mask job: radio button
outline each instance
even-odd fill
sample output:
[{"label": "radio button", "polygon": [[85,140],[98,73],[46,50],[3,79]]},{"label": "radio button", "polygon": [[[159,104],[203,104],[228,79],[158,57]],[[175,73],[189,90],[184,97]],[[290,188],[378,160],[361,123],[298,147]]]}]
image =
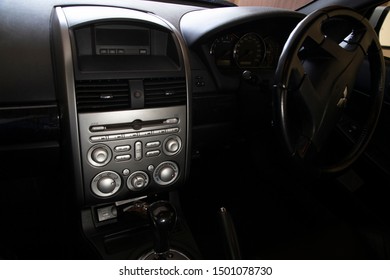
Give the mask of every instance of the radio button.
[{"label": "radio button", "polygon": [[113,135],[110,135],[108,136],[109,140],[119,140],[124,139],[124,135],[122,134],[117,134]]},{"label": "radio button", "polygon": [[161,152],[158,150],[154,150],[152,151],[148,151],[146,154],[147,157],[151,157],[158,156]]},{"label": "radio button", "polygon": [[167,124],[177,124],[179,122],[178,118],[170,118],[168,119],[167,119],[162,123]]},{"label": "radio button", "polygon": [[154,130],[152,131],[153,135],[159,135],[167,133],[166,132],[166,130],[165,129],[161,129],[159,130]]},{"label": "radio button", "polygon": [[154,165],[149,165],[147,168],[149,172],[153,172],[155,168]]},{"label": "radio button", "polygon": [[125,152],[130,150],[131,148],[131,146],[129,145],[124,145],[122,146],[116,146],[114,149],[115,152]]},{"label": "radio button", "polygon": [[136,132],[132,132],[134,133],[128,133],[124,134],[124,136],[126,139],[138,137],[138,133]]},{"label": "radio button", "polygon": [[137,141],[136,143],[135,141],[135,160],[141,160],[142,158],[143,149],[142,148],[142,143],[141,141]]},{"label": "radio button", "polygon": [[102,135],[98,136],[94,136],[90,137],[91,142],[107,141],[108,140],[108,136]]},{"label": "radio button", "polygon": [[155,148],[160,146],[161,144],[161,142],[159,141],[152,141],[154,142],[149,142],[145,144],[145,147],[148,148]]},{"label": "radio button", "polygon": [[104,131],[106,129],[105,126],[92,126],[91,128],[90,126],[90,131],[93,132]]},{"label": "radio button", "polygon": [[166,133],[174,133],[179,132],[179,128],[175,127],[177,128],[170,128],[166,129]]},{"label": "radio button", "polygon": [[118,161],[124,161],[129,160],[131,159],[131,155],[129,154],[125,154],[127,155],[119,155],[115,157],[115,160]]},{"label": "radio button", "polygon": [[141,137],[148,136],[152,135],[152,131],[141,131],[143,132],[139,132],[139,136]]}]

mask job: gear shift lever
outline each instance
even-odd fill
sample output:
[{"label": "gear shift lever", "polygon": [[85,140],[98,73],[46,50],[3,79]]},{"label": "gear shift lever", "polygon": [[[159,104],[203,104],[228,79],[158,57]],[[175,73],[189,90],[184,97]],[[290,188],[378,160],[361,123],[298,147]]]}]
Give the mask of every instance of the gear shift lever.
[{"label": "gear shift lever", "polygon": [[154,240],[154,248],[156,255],[160,258],[164,259],[166,258],[165,254],[169,252],[170,248],[169,236],[175,225],[177,220],[177,216],[175,208],[167,201],[158,201],[149,205],[148,210],[148,214],[151,224],[153,228]]}]

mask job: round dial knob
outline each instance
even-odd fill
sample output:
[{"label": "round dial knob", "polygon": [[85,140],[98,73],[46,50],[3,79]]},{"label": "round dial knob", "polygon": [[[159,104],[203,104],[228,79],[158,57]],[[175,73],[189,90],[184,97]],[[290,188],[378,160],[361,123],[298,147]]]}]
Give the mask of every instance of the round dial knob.
[{"label": "round dial knob", "polygon": [[132,185],[137,188],[141,188],[145,186],[145,181],[146,183],[145,177],[140,175],[138,175],[133,178],[132,179]]},{"label": "round dial knob", "polygon": [[172,183],[177,179],[179,172],[179,170],[177,164],[173,162],[168,161],[162,163],[156,167],[153,174],[154,180],[160,185],[167,185]]},{"label": "round dial knob", "polygon": [[116,185],[116,183],[114,179],[110,177],[106,176],[108,177],[104,177],[100,178],[98,182],[97,183],[97,189],[103,193],[110,193],[115,189]]},{"label": "round dial knob", "polygon": [[169,182],[170,181],[174,178],[176,174],[175,175],[175,170],[169,165],[164,165],[159,171],[158,175],[161,180],[161,181],[165,182]]},{"label": "round dial knob", "polygon": [[90,164],[94,166],[103,166],[107,164],[111,159],[112,154],[110,148],[107,146],[103,144],[97,144],[99,145],[95,145],[89,149],[87,156],[87,158]]},{"label": "round dial knob", "polygon": [[167,151],[174,153],[175,152],[179,149],[179,142],[175,139],[170,139],[166,142],[165,146]]},{"label": "round dial knob", "polygon": [[136,171],[130,175],[127,181],[127,185],[130,190],[135,191],[139,191],[143,189],[148,186],[149,181],[149,177],[145,172],[141,171]]},{"label": "round dial knob", "polygon": [[94,194],[100,197],[107,197],[117,193],[121,185],[121,178],[116,172],[110,171],[103,171],[95,176],[92,180],[91,185],[91,189]]},{"label": "round dial knob", "polygon": [[106,149],[102,147],[99,147],[94,150],[93,151],[91,155],[92,160],[93,160],[98,163],[102,163],[106,161],[108,157],[108,153]]},{"label": "round dial knob", "polygon": [[171,136],[165,140],[163,148],[166,155],[173,155],[179,152],[179,151],[181,147],[181,139],[177,136]]}]

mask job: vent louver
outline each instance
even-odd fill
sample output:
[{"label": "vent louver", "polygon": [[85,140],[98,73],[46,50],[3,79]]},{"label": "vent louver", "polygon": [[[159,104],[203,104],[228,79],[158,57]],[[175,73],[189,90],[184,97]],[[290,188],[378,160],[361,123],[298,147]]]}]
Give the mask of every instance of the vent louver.
[{"label": "vent louver", "polygon": [[171,106],[182,105],[186,105],[186,83],[185,78],[153,78],[149,79],[145,79],[144,84],[145,108],[166,107]]},{"label": "vent louver", "polygon": [[76,81],[75,88],[76,92],[77,108],[79,112],[89,112],[110,111],[130,109],[131,105],[129,91],[129,80],[121,80],[113,79],[111,80],[98,80]]}]

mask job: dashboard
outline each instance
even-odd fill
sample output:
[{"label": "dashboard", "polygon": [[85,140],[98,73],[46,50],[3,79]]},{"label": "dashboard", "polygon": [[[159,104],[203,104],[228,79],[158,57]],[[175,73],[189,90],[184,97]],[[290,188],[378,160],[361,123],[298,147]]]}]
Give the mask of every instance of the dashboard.
[{"label": "dashboard", "polygon": [[[256,80],[250,92],[256,93],[263,80],[269,81],[275,68],[284,43],[291,31],[303,16],[298,12],[262,7],[251,8],[235,7],[208,9],[196,6],[144,1],[135,1],[127,5],[122,2],[108,6],[102,1],[92,5],[43,1],[41,8],[35,7],[3,5],[10,12],[1,20],[8,23],[2,27],[2,35],[14,32],[19,36],[12,36],[3,44],[1,58],[10,68],[1,70],[3,112],[12,119],[6,121],[17,124],[21,115],[34,113],[41,120],[32,125],[42,132],[33,136],[38,149],[54,148],[59,150],[75,193],[79,208],[94,212],[124,200],[167,192],[183,185],[188,177],[190,163],[199,143],[216,135],[203,127],[204,124],[215,124],[214,132],[234,124],[238,93],[243,82]],[[29,14],[36,24],[19,21],[16,15]],[[30,134],[30,129],[26,120],[18,133]],[[107,219],[97,213],[95,223],[104,223]],[[19,77],[26,77],[20,88],[15,87]],[[25,145],[28,137],[21,137],[16,145]],[[19,64],[11,63],[10,57],[18,57]],[[5,147],[13,142],[13,138],[4,143]],[[1,129],[6,131],[7,127],[2,124]],[[49,125],[43,122],[50,119]]]},{"label": "dashboard", "polygon": [[[262,80],[272,75],[283,45],[289,33],[303,16],[297,12],[261,7],[252,9],[237,7],[214,8],[149,1],[111,1],[97,0],[92,6],[88,0],[79,2],[46,0],[37,5],[2,2],[1,9],[8,11],[0,18],[0,36],[7,39],[1,42],[1,74],[0,130],[2,134],[1,147],[3,157],[9,159],[2,169],[9,177],[8,185],[16,185],[20,190],[20,199],[30,199],[26,182],[41,181],[42,202],[64,200],[68,210],[80,217],[83,231],[104,257],[115,257],[123,253],[120,249],[107,254],[108,249],[97,244],[116,244],[116,235],[122,228],[120,217],[122,206],[141,199],[154,200],[186,186],[190,170],[190,164],[201,148],[231,137],[238,121],[237,99],[241,92],[257,93],[260,85],[256,84],[248,91],[241,88],[241,83],[257,75]],[[21,177],[18,171],[24,159],[36,159]],[[107,229],[108,233],[100,233],[100,228]],[[250,76],[242,78],[245,71]],[[279,17],[278,24],[272,23]],[[140,226],[137,219],[134,226]]]},{"label": "dashboard", "polygon": [[[126,1],[90,0],[41,0],[36,6],[22,1],[2,1],[0,5],[0,62],[0,154],[4,160],[0,168],[6,190],[5,208],[10,209],[14,201],[26,201],[19,212],[26,213],[20,227],[34,228],[29,212],[39,206],[39,212],[46,212],[46,204],[52,209],[63,205],[65,216],[72,212],[80,222],[83,233],[102,258],[137,258],[137,254],[151,247],[149,223],[145,217],[145,205],[160,199],[176,200],[177,191],[187,188],[193,165],[200,170],[199,183],[195,188],[200,195],[209,191],[203,165],[196,167],[196,160],[205,152],[217,158],[221,154],[235,160],[245,157],[242,139],[249,135],[256,145],[248,148],[254,153],[262,153],[269,135],[274,74],[284,46],[292,31],[305,15],[299,12],[270,7],[215,7],[212,3],[195,5],[179,3],[137,0]],[[43,229],[49,225],[49,218],[56,219],[57,211],[48,211],[49,217],[35,222]],[[188,232],[184,224],[176,233],[181,236],[176,240],[186,240]],[[192,242],[183,249],[197,254]],[[36,187],[40,197],[32,196],[31,186]],[[131,212],[130,219],[121,217],[125,211]],[[66,236],[59,221],[58,232]],[[12,226],[15,222],[10,218],[6,224]],[[227,167],[223,172],[230,175]],[[256,158],[263,160],[262,154]]]}]

